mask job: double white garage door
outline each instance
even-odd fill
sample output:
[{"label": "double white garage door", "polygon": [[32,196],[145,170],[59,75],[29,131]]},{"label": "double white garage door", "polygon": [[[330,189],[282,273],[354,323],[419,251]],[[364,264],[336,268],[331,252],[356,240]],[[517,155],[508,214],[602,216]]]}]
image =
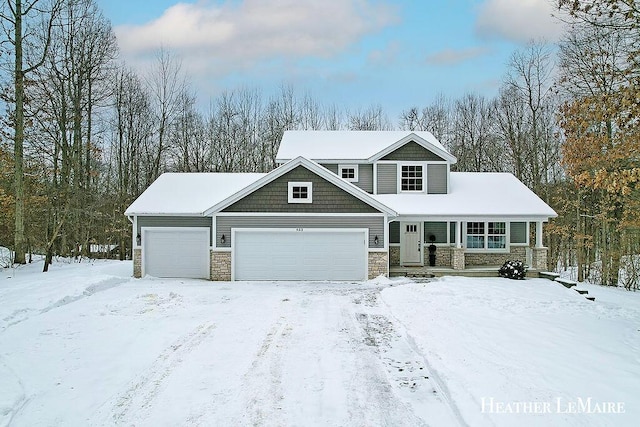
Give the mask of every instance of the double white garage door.
[{"label": "double white garage door", "polygon": [[[234,280],[367,280],[367,229],[328,230],[324,229],[271,229],[265,230],[237,229],[232,232],[233,247],[232,252],[232,275]],[[205,228],[147,228],[143,230],[144,249],[143,274],[160,277],[209,278],[209,230]]]}]

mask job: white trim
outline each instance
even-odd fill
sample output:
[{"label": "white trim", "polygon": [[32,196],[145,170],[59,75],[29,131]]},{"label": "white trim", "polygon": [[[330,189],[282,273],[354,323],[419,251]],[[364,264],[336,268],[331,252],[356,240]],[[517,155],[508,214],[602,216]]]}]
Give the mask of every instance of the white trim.
[{"label": "white trim", "polygon": [[[142,226],[141,229],[141,245],[142,249],[141,266],[141,277],[144,277],[146,274],[146,255],[148,254],[148,250],[144,250],[145,235],[150,231],[164,231],[168,232],[175,231],[183,231],[187,230],[194,231],[209,231],[207,227],[166,227],[146,226]],[[210,254],[207,254],[208,270],[209,272],[211,268]],[[208,247],[211,247],[210,243]]]},{"label": "white trim", "polygon": [[[137,243],[137,236],[138,232],[137,221],[137,215],[133,215],[133,223],[132,244],[132,248],[135,249],[140,249],[142,246],[142,234],[141,237],[140,242],[141,242],[139,246]],[[134,256],[132,252],[132,260]]]},{"label": "white trim", "polygon": [[217,248],[216,229],[216,217],[215,215],[210,218],[212,218],[212,222],[211,226],[212,226],[211,230],[211,234],[210,237],[212,243],[213,241],[213,245],[211,245],[212,250],[213,249]]},{"label": "white trim", "polygon": [[[338,176],[342,179],[348,182],[359,182],[359,165],[357,164],[352,163],[350,164],[338,164]],[[342,177],[342,170],[344,169],[353,169],[354,171],[354,177],[352,178],[346,178]]]},{"label": "white trim", "polygon": [[[311,204],[313,200],[313,182],[299,182],[293,181],[295,182],[288,182],[288,203],[295,204]],[[294,187],[302,188],[306,188],[307,193],[307,197],[303,198],[294,198],[293,191]]]},{"label": "white trim", "polygon": [[[397,174],[397,194],[427,194],[427,162],[418,162],[398,161],[396,170]],[[422,190],[402,190],[402,168],[406,166],[408,167],[413,166],[420,166],[422,169]]]},{"label": "white trim", "polygon": [[378,193],[377,189],[378,185],[378,172],[377,170],[378,162],[374,162],[373,165],[373,190],[372,192],[374,195]]},{"label": "white trim", "polygon": [[384,246],[383,244],[384,249],[388,251],[389,245],[389,223],[388,216],[385,214],[383,225],[383,226]]},{"label": "white trim", "polygon": [[[425,214],[423,215],[400,215],[394,218],[394,221],[406,221],[410,222],[417,221],[497,221],[530,222],[535,222],[540,220],[540,217],[534,217],[502,216],[498,215],[494,216],[480,215],[476,216],[470,215],[461,216],[453,215],[432,215]],[[548,217],[544,217],[544,222],[548,222]]]},{"label": "white trim", "polygon": [[[289,233],[364,233],[364,244],[366,248],[366,252],[379,252],[374,250],[369,250],[369,228],[231,228],[231,247],[228,249],[232,252],[231,261],[231,281],[235,281],[236,267],[235,268],[236,259],[235,250],[236,234],[239,232],[266,232]],[[364,280],[368,280],[368,257],[366,255],[364,265]]]},{"label": "white trim", "polygon": [[215,216],[226,217],[303,217],[382,217],[386,215],[385,213],[312,213],[279,212],[220,212],[215,214]]}]

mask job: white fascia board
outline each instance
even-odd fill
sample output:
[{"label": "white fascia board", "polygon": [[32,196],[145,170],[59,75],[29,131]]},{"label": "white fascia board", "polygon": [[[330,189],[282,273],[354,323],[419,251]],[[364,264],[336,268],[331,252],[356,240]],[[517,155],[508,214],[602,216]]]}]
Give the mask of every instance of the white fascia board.
[{"label": "white fascia board", "polygon": [[394,151],[400,147],[411,141],[414,141],[426,149],[438,155],[452,164],[458,163],[456,157],[434,145],[414,133],[410,133],[410,134],[376,154],[368,159],[369,162],[373,162],[377,161],[386,155]]},{"label": "white fascia board", "polygon": [[153,216],[176,217],[199,217],[204,216],[202,212],[186,213],[182,212],[182,213],[159,212],[136,212],[134,213],[130,213],[127,215],[144,216]]},{"label": "white fascia board", "polygon": [[301,165],[362,201],[379,210],[392,216],[396,216],[397,213],[385,205],[375,199],[363,190],[351,183],[345,181],[332,172],[315,162],[302,157],[299,157],[279,167],[245,188],[210,208],[202,214],[206,216],[223,209],[227,207],[286,173]]},{"label": "white fascia board", "polygon": [[391,219],[391,221],[411,221],[416,222],[420,221],[429,222],[441,222],[445,221],[452,222],[466,222],[489,221],[520,222],[548,222],[549,218],[545,216],[544,217],[534,216],[521,216],[507,215],[503,216],[499,215],[479,215],[475,216],[469,215],[462,216],[448,215],[400,215],[399,217]]},{"label": "white fascia board", "polygon": [[[371,162],[366,159],[359,159],[361,158],[355,159],[351,158],[349,159],[311,159],[315,162],[321,164],[337,164],[341,163],[360,164],[370,164]],[[276,159],[276,163],[289,162],[294,159]]]}]

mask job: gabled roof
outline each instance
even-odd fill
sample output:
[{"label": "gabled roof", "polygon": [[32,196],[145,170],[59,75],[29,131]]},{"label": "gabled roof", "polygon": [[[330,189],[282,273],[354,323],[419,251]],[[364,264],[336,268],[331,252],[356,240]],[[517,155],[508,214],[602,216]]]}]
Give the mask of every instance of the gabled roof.
[{"label": "gabled roof", "polygon": [[264,176],[264,173],[164,173],[157,179],[127,208],[125,215],[164,215],[185,216],[189,215],[200,216],[213,205],[221,201]]},{"label": "gabled roof", "polygon": [[285,131],[276,158],[276,162],[285,162],[300,156],[319,162],[350,162],[370,162],[381,158],[410,141],[414,141],[443,158],[453,163],[457,161],[430,132],[422,131]]},{"label": "gabled roof", "polygon": [[451,172],[450,177],[450,194],[399,194],[373,195],[376,199],[393,209],[401,216],[429,216],[435,220],[452,220],[456,218],[481,218],[485,217],[519,218],[531,220],[546,220],[552,217],[557,217],[557,213],[533,192],[510,173],[464,172]]},{"label": "gabled roof", "polygon": [[367,204],[382,212],[394,217],[397,213],[377,200],[371,195],[352,184],[342,179],[327,169],[315,162],[302,157],[298,157],[275,169],[236,193],[217,203],[205,211],[203,215],[208,215],[220,211],[224,209],[279,177],[299,166],[302,166],[329,182],[333,184]]}]

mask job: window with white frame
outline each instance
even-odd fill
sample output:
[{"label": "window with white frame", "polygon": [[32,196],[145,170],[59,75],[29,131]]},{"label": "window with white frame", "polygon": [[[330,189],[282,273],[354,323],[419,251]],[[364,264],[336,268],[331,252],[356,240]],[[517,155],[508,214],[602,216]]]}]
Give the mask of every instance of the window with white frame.
[{"label": "window with white frame", "polygon": [[358,164],[353,164],[351,165],[338,165],[338,175],[343,179],[350,182],[358,182]]},{"label": "window with white frame", "polygon": [[499,249],[506,249],[506,222],[467,222],[466,228],[467,242],[467,249],[490,249],[494,250]]},{"label": "window with white frame", "polygon": [[423,165],[401,165],[400,190],[404,192],[422,192],[424,187],[424,174]]},{"label": "window with white frame", "polygon": [[288,182],[288,203],[312,203],[312,182]]}]

